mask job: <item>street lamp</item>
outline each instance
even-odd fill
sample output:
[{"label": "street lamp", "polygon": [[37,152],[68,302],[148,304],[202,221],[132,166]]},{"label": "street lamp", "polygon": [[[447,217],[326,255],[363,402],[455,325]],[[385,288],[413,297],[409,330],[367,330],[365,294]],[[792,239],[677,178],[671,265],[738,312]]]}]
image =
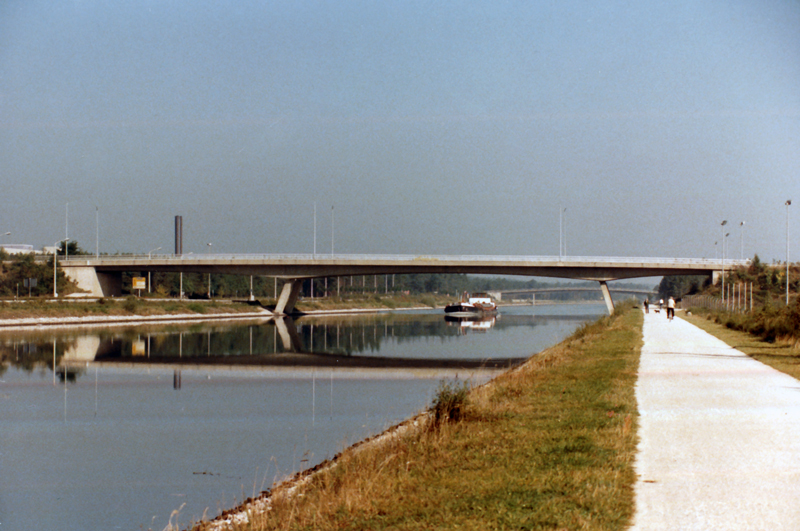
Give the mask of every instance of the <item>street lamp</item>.
[{"label": "street lamp", "polygon": [[[723,304],[725,300],[725,290],[724,292],[725,284],[725,241],[724,228],[721,228],[722,240],[722,298],[721,296]],[[723,227],[727,224],[727,220],[723,220],[721,223],[721,227]]]},{"label": "street lamp", "polygon": [[[148,270],[148,293],[151,293],[151,271]],[[159,247],[148,251],[148,261],[152,260],[151,259],[151,253],[162,249],[162,247]]]},{"label": "street lamp", "polygon": [[[727,244],[727,239],[730,235],[730,233],[725,233],[723,241],[723,269],[726,256]],[[729,303],[730,301],[731,300],[726,301]],[[724,280],[724,276],[723,274],[723,278]]]},{"label": "street lamp", "polygon": [[[211,275],[209,272],[208,277],[208,295],[209,301],[211,298]],[[212,243],[208,242],[210,243],[207,243],[207,248],[210,250]]]},{"label": "street lamp", "polygon": [[785,203],[786,209],[786,304],[788,307],[789,301],[789,207],[791,204],[791,200],[787,200]]},{"label": "street lamp", "polygon": [[[58,241],[54,243],[54,279],[53,294],[54,298],[58,298],[57,287],[57,255],[58,247],[60,242]],[[65,249],[69,238],[64,239]]]},{"label": "street lamp", "polygon": [[[314,202],[314,212],[313,219],[314,223],[313,242],[313,253],[314,259],[316,256],[316,251],[317,229],[317,213],[316,202]],[[312,287],[313,285],[313,280],[312,282]],[[312,289],[313,291],[313,286]]]},{"label": "street lamp", "polygon": [[10,230],[9,232],[7,232],[1,235],[3,236],[7,236],[11,235],[11,234]]},{"label": "street lamp", "polygon": [[559,260],[566,254],[566,240],[563,227],[563,214],[566,212],[567,208],[565,207],[559,209],[559,228],[560,232],[559,234],[560,238],[559,243]]},{"label": "street lamp", "polygon": [[744,259],[743,254],[743,238],[745,222],[743,220],[740,224],[741,233],[740,234],[741,238],[740,245],[740,259],[742,260]]}]

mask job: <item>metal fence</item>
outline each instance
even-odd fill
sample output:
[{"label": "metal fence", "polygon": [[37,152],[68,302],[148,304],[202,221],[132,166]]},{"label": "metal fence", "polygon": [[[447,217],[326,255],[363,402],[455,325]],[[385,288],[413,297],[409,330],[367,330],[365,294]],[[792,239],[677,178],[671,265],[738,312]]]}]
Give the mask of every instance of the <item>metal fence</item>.
[{"label": "metal fence", "polygon": [[726,287],[726,295],[724,299],[718,296],[702,295],[688,295],[683,297],[681,303],[681,307],[685,309],[692,307],[699,307],[716,310],[722,310],[734,313],[741,313],[752,312],[754,308],[753,283],[742,283],[740,282]]}]

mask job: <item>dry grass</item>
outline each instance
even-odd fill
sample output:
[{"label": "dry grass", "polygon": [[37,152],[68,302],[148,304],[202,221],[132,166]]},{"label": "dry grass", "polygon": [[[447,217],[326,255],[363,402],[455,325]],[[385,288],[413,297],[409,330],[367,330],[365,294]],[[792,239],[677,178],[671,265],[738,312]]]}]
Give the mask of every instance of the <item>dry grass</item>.
[{"label": "dry grass", "polygon": [[141,315],[145,316],[201,313],[216,314],[243,313],[257,311],[257,307],[244,304],[235,304],[213,301],[209,302],[201,301],[157,301],[139,300],[132,298],[123,299],[101,299],[97,301],[64,301],[50,302],[38,300],[31,300],[24,302],[0,302],[0,319],[46,318],[61,317],[100,316],[106,315],[113,316]]},{"label": "dry grass", "polygon": [[711,320],[711,315],[707,318],[701,315],[683,315],[686,320],[718,338],[734,348],[739,350],[759,361],[800,380],[800,345],[794,336],[783,337],[771,342],[745,332],[735,330]]},{"label": "dry grass", "polygon": [[268,511],[250,515],[250,523],[235,529],[263,530],[426,529],[624,529],[632,515],[637,416],[634,391],[641,341],[641,312],[631,311],[583,328],[570,339],[532,358],[529,362],[470,392],[460,421],[405,430],[383,438],[381,442],[344,451],[331,466],[324,467],[301,484],[287,483],[272,490]]}]

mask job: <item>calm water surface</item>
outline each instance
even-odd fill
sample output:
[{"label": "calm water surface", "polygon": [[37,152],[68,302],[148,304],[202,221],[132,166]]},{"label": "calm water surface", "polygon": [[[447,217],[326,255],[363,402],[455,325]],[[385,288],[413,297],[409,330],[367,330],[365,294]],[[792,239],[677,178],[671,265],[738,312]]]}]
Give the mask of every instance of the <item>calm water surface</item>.
[{"label": "calm water surface", "polygon": [[504,368],[561,340],[579,325],[604,313],[604,305],[504,307],[496,320],[480,322],[448,322],[440,312],[376,314],[352,316],[305,317],[295,320],[87,329],[6,331],[0,335],[0,531],[36,528],[45,530],[142,529],[162,530],[171,521],[185,525],[204,516],[211,517],[270,486],[275,481],[333,456],[347,445],[377,433],[429,406],[439,382],[456,378],[481,383]]}]

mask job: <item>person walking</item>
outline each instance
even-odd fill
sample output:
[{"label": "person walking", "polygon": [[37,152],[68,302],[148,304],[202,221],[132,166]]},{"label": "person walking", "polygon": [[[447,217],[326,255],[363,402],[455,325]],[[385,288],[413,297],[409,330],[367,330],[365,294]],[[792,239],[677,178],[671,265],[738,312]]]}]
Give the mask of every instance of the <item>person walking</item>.
[{"label": "person walking", "polygon": [[646,298],[643,303],[646,315],[647,314],[649,314],[649,300]]},{"label": "person walking", "polygon": [[667,317],[670,321],[674,318],[675,302],[673,297],[669,297],[667,304]]}]

